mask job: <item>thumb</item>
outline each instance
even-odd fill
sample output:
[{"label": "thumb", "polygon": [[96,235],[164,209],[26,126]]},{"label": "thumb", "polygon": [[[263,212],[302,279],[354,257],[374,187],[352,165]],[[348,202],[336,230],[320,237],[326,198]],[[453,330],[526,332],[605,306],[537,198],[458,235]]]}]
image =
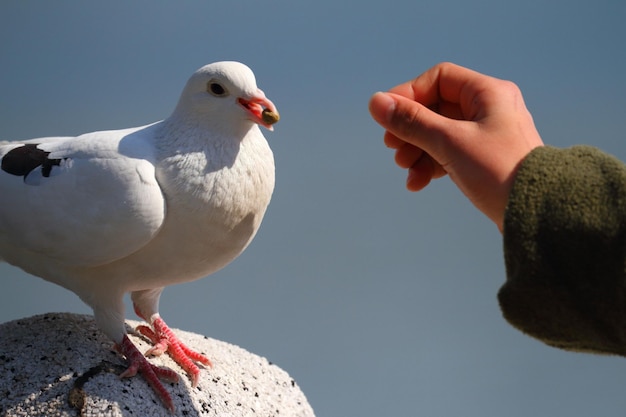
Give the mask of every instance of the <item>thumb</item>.
[{"label": "thumb", "polygon": [[377,92],[371,98],[369,104],[370,113],[376,122],[399,139],[411,144],[425,151],[440,164],[444,164],[451,145],[451,139],[458,136],[461,125],[459,121],[447,118],[431,110],[418,102],[396,94]]}]

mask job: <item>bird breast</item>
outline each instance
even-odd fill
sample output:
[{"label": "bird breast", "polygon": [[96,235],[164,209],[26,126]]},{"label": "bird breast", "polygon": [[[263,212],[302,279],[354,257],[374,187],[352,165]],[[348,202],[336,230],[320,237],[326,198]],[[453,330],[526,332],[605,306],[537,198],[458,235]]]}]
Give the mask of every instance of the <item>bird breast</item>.
[{"label": "bird breast", "polygon": [[213,140],[211,144],[201,151],[179,152],[158,161],[156,176],[165,196],[168,213],[181,211],[197,221],[207,220],[236,225],[242,218],[252,214],[263,213],[269,203],[274,186],[274,164],[272,152],[263,136],[257,129],[258,135],[247,135],[241,142]]},{"label": "bird breast", "polygon": [[164,256],[177,260],[173,265],[176,269],[173,273],[182,281],[198,278],[209,274],[225,266],[242,252],[256,234],[271,198],[274,186],[274,164],[272,152],[258,129],[259,134],[246,136],[240,143],[223,142],[199,152],[178,152],[159,161],[157,167],[157,179],[162,188],[166,203],[166,216],[164,224],[153,241],[142,252],[150,257]]}]

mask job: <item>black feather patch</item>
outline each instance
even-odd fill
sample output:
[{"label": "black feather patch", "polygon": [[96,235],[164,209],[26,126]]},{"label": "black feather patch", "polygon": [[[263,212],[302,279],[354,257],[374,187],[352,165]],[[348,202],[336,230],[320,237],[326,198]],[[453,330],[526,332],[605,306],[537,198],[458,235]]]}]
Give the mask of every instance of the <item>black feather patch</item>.
[{"label": "black feather patch", "polygon": [[48,158],[49,152],[37,148],[37,144],[27,144],[10,150],[2,159],[1,169],[6,172],[13,175],[25,177],[31,172],[40,166],[43,177],[49,177],[53,166],[59,166],[62,159],[52,159]]}]

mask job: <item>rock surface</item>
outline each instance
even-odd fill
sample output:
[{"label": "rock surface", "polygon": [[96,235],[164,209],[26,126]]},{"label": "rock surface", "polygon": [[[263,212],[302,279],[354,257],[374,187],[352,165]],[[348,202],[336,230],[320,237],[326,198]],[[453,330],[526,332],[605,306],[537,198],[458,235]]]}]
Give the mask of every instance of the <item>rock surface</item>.
[{"label": "rock surface", "polygon": [[[125,360],[112,350],[112,342],[98,330],[91,316],[60,313],[51,313],[0,324],[0,415],[8,417],[99,416],[171,416],[144,380],[137,378],[120,379],[117,375],[124,369]],[[175,370],[181,376],[178,384],[165,384],[174,401],[177,416],[279,416],[314,417],[314,413],[296,382],[284,371],[265,359],[236,346],[195,334],[173,329],[181,340],[209,357],[213,363],[213,368],[202,369],[198,388],[191,388],[189,378],[167,355],[151,359],[152,363]],[[148,350],[149,345],[141,336],[130,335],[141,351]],[[126,321],[134,328],[139,322]]]}]

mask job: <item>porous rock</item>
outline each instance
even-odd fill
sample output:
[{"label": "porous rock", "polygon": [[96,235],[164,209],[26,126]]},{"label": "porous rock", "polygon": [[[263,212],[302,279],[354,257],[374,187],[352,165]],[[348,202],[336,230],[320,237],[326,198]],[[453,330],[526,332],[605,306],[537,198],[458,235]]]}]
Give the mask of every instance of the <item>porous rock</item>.
[{"label": "porous rock", "polygon": [[[111,341],[98,330],[91,316],[62,313],[50,313],[0,324],[0,415],[8,417],[102,416],[171,416],[142,377],[120,379],[118,374],[125,369],[125,360],[113,350]],[[150,359],[152,363],[175,370],[181,377],[177,384],[165,384],[176,406],[175,415],[196,417],[205,416],[277,416],[314,417],[314,412],[296,382],[284,371],[264,358],[231,344],[173,328],[177,336],[189,346],[205,354],[213,363],[213,367],[202,370],[198,386],[193,389],[185,372],[165,354],[160,357]],[[131,334],[131,338],[142,352],[151,346],[140,336]],[[141,323],[126,321],[133,328]]]}]

